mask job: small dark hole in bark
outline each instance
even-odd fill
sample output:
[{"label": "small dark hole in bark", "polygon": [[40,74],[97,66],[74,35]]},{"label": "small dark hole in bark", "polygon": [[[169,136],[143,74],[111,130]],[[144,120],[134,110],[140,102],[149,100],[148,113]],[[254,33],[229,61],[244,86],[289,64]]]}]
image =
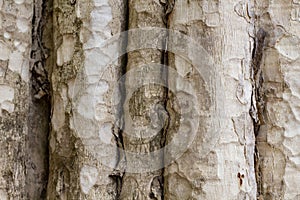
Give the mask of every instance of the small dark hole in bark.
[{"label": "small dark hole in bark", "polygon": [[238,177],[240,182],[240,187],[243,183],[243,178],[245,177],[244,174],[242,174],[238,173],[237,176]]}]

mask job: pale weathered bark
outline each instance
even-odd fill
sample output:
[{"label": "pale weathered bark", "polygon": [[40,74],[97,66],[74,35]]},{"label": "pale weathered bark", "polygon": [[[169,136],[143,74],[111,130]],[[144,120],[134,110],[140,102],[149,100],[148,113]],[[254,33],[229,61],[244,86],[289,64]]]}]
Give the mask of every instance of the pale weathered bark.
[{"label": "pale weathered bark", "polygon": [[256,100],[259,120],[257,124],[257,173],[258,191],[259,199],[300,199],[300,174],[299,170],[300,164],[300,148],[299,144],[300,140],[299,111],[300,95],[299,91],[300,85],[299,79],[300,75],[300,37],[300,19],[299,17],[300,1],[265,1],[257,0],[255,10],[257,18],[256,27],[258,38],[256,46],[261,46],[261,48],[256,48],[255,54],[261,57],[255,68]]},{"label": "pale weathered bark", "polygon": [[[192,119],[199,114],[199,126],[192,144],[188,147],[186,152],[170,166],[165,169],[165,199],[256,199],[256,187],[253,156],[254,150],[254,141],[253,126],[249,111],[251,104],[251,78],[250,74],[251,52],[251,36],[253,28],[247,8],[251,6],[248,2],[230,1],[217,1],[177,0],[168,20],[170,29],[178,30],[195,40],[194,44],[204,47],[215,63],[206,67],[213,68],[209,83],[202,70],[197,70],[197,66],[188,61],[191,58],[183,58],[179,55],[169,54],[169,64],[177,70],[196,90],[196,97],[186,92],[186,87],[180,83],[176,84],[176,92],[185,98],[191,111],[183,115],[175,106],[169,105],[175,114],[173,121],[179,118],[175,115],[182,115],[186,118]],[[171,128],[168,137],[172,137],[174,134],[190,134],[196,125],[187,120],[186,124],[179,124],[185,127],[182,133],[178,133],[175,127]],[[184,52],[194,51],[193,44],[183,42],[182,48]],[[189,100],[195,98],[198,102]],[[211,138],[212,133],[217,138]]]},{"label": "pale weathered bark", "polygon": [[[106,61],[112,59],[111,55],[106,54],[101,48],[104,42],[120,32],[123,28],[124,10],[123,1],[90,1],[80,0],[76,1],[54,0],[54,35],[55,67],[54,65],[51,82],[53,90],[52,105],[53,110],[52,119],[52,128],[50,142],[50,171],[47,195],[47,199],[117,199],[117,182],[110,176],[113,172],[112,164],[117,161],[117,148],[113,127],[116,120],[112,96],[121,68],[120,60],[116,60],[112,63]],[[115,56],[118,52],[120,47],[116,46],[113,50]],[[105,148],[110,144],[111,148]]]}]

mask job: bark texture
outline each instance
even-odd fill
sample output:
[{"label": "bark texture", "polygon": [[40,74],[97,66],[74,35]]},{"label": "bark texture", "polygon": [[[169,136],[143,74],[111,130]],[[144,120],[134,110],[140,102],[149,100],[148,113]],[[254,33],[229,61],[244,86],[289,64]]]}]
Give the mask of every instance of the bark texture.
[{"label": "bark texture", "polygon": [[50,120],[51,104],[49,74],[52,68],[53,55],[52,50],[52,1],[45,2],[43,1],[33,1],[32,32],[32,38],[30,70],[30,92],[29,113],[27,114],[28,126],[28,133],[26,139],[26,152],[27,156],[26,163],[26,187],[25,187],[27,199],[46,199],[46,193],[48,177],[49,160],[48,153],[48,139],[50,128]]},{"label": "bark texture", "polygon": [[[300,0],[81,0],[0,0],[0,200],[17,199],[56,199],[147,200],[235,199],[300,200],[300,80]],[[128,33],[119,34],[128,29]],[[169,28],[169,33],[162,28]]]},{"label": "bark texture", "polygon": [[33,14],[33,3],[30,1],[19,1],[0,1],[0,90],[0,176],[0,199],[26,199],[26,193],[25,189],[26,175],[26,137],[28,133],[28,115],[30,100],[30,83],[29,72],[31,44],[31,22]]},{"label": "bark texture", "polygon": [[[166,89],[162,86],[165,74],[162,69],[153,71],[152,63],[157,64],[156,68],[163,68],[160,66],[163,56],[162,51],[157,49],[142,49],[128,52],[128,61],[126,69],[126,99],[124,103],[124,119],[125,125],[123,133],[123,143],[126,156],[126,167],[122,185],[121,199],[127,200],[136,199],[146,200],[147,199],[154,199],[161,200],[163,197],[163,181],[161,169],[148,172],[154,165],[163,166],[163,156],[159,156],[151,155],[151,152],[156,151],[162,148],[162,141],[164,136],[167,120],[165,108],[165,103]],[[164,20],[164,6],[157,0],[129,0],[129,17],[128,22],[129,26],[129,30],[137,28],[152,27],[156,27],[161,28],[165,27]],[[158,32],[156,36],[154,33],[151,38],[141,35],[131,35],[129,32],[128,41],[128,49],[136,45],[136,40],[151,42],[160,47],[163,42],[161,35],[165,32]],[[142,153],[147,157],[151,157],[151,160],[143,160]],[[154,82],[152,84],[146,81],[150,79]],[[145,162],[149,162],[145,169]],[[137,89],[136,85],[140,85]]]},{"label": "bark texture", "polygon": [[256,102],[258,113],[258,119],[256,136],[257,144],[257,173],[258,191],[259,199],[300,199],[300,193],[299,152],[300,154],[299,141],[300,137],[299,132],[299,90],[300,86],[299,77],[300,56],[299,41],[300,27],[299,12],[300,6],[299,1],[261,1],[257,0],[255,6],[256,20],[256,29],[257,41],[254,55],[259,61],[254,64],[254,74],[256,94]]},{"label": "bark texture", "polygon": [[[114,123],[116,119],[112,95],[121,70],[121,65],[119,59],[110,64],[113,57],[102,50],[101,46],[104,42],[120,32],[124,26],[124,6],[123,1],[90,1],[80,0],[76,1],[54,0],[54,34],[55,63],[53,70],[51,82],[53,91],[52,105],[52,128],[50,140],[50,170],[47,199],[117,199],[117,182],[111,176],[113,169],[105,166],[110,166],[117,162],[117,146],[114,136]],[[119,48],[119,44],[111,50],[118,55]]]},{"label": "bark texture", "polygon": [[[201,1],[191,0],[187,1],[177,0],[168,20],[170,29],[178,30],[192,38],[197,44],[205,49],[214,61],[214,66],[206,66],[212,68],[210,82],[205,81],[205,75],[189,62],[188,58],[183,59],[180,55],[169,54],[169,64],[186,80],[191,84],[196,91],[194,96],[188,93],[184,84],[176,84],[176,93],[187,101],[188,111],[183,115],[176,106],[169,104],[173,118],[170,130],[167,137],[167,141],[171,140],[174,134],[190,134],[196,125],[192,123],[181,124],[181,118],[193,119],[199,115],[199,127],[192,143],[184,154],[172,164],[165,169],[165,199],[256,199],[256,187],[253,156],[254,150],[254,138],[252,121],[248,111],[251,105],[251,76],[250,72],[251,54],[251,37],[253,28],[247,8],[252,6],[247,2],[231,1]],[[182,48],[185,53],[193,50],[191,43],[182,42]],[[179,133],[175,125],[184,126],[183,132]]]}]

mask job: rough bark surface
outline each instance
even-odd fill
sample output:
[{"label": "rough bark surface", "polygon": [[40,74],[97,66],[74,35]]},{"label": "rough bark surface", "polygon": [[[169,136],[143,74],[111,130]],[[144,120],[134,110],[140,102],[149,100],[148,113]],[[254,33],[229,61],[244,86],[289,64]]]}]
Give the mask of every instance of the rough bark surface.
[{"label": "rough bark surface", "polygon": [[[152,69],[151,64],[157,64],[156,68],[162,68],[160,65],[162,61],[163,53],[157,49],[144,49],[128,52],[128,58],[126,80],[126,99],[129,100],[124,102],[124,116],[125,128],[123,134],[123,143],[126,156],[126,167],[122,185],[121,199],[127,200],[136,199],[146,200],[147,199],[155,199],[159,200],[163,199],[163,186],[162,169],[147,171],[156,165],[163,166],[163,157],[153,155],[150,162],[147,164],[148,169],[140,170],[145,163],[140,163],[136,160],[141,154],[145,154],[145,157],[151,156],[151,152],[156,151],[162,148],[162,141],[164,137],[165,129],[167,122],[165,103],[166,89],[162,86],[165,74],[159,72],[164,70],[156,70],[156,74]],[[164,6],[157,0],[129,0],[129,13],[128,26],[129,30],[137,28],[152,27],[156,27],[161,28],[165,27],[164,18]],[[157,35],[151,35],[154,37],[148,38],[142,35],[128,36],[128,49],[130,49],[131,45],[135,46],[136,40],[144,40],[146,43],[150,41],[160,47],[163,42],[161,35],[165,32],[158,32]],[[145,81],[151,77],[153,84],[150,84]],[[136,85],[142,86],[136,89]],[[134,169],[138,169],[136,174]],[[140,162],[146,162],[141,159]]]},{"label": "rough bark surface", "polygon": [[[110,55],[102,51],[101,46],[104,42],[120,32],[124,26],[124,6],[123,1],[90,1],[80,0],[74,1],[54,0],[54,37],[55,63],[51,80],[53,92],[52,103],[52,128],[50,140],[50,170],[47,199],[117,199],[117,182],[111,176],[113,168],[105,167],[117,162],[117,148],[113,127],[116,119],[112,97],[114,90],[115,83],[118,79],[121,69],[119,60],[109,63]],[[120,47],[116,46],[112,51],[117,55]],[[109,144],[112,148],[106,148]],[[113,163],[106,163],[107,160]]]},{"label": "rough bark surface", "polygon": [[[191,123],[183,124],[181,118],[187,118],[192,119],[199,115],[199,127],[193,142],[182,156],[165,169],[165,199],[256,199],[256,187],[253,156],[254,150],[254,138],[252,121],[248,111],[251,105],[251,78],[250,73],[251,47],[251,37],[253,26],[250,21],[246,8],[250,6],[248,2],[230,1],[215,1],[177,0],[168,20],[170,29],[178,30],[194,39],[195,43],[202,46],[214,60],[215,64],[207,67],[214,68],[216,73],[210,77],[211,82],[205,82],[201,70],[197,71],[196,66],[191,65],[187,58],[183,58],[179,55],[169,54],[169,64],[177,70],[196,90],[196,96],[192,96],[187,92],[185,84],[176,83],[176,90],[187,102],[190,111],[183,115],[176,106],[169,104],[171,110],[171,127],[168,133],[167,141],[171,141],[174,134],[190,134],[195,125]],[[192,44],[182,42],[183,51],[191,51]],[[182,133],[178,133],[175,125],[185,127]],[[210,138],[211,133],[217,138]],[[220,93],[224,87],[224,94]],[[195,98],[198,102],[190,100]],[[218,120],[214,120],[215,114]],[[221,123],[221,129],[218,128]]]},{"label": "rough bark surface", "polygon": [[31,43],[31,22],[33,14],[33,5],[32,1],[0,1],[0,90],[0,176],[0,199],[26,199],[25,183],[26,181],[26,169],[25,165],[26,159],[26,138],[28,131],[28,114],[30,94],[29,91],[30,85],[29,70]]},{"label": "rough bark surface", "polygon": [[300,156],[299,111],[300,95],[299,90],[300,86],[299,77],[300,51],[299,47],[300,23],[299,17],[300,1],[263,1],[257,0],[255,5],[256,23],[256,32],[257,38],[265,38],[257,41],[256,47],[261,46],[255,49],[254,54],[259,61],[254,66],[254,75],[256,94],[256,102],[259,120],[257,124],[259,128],[256,133],[257,151],[257,162],[256,166],[257,170],[258,194],[258,199],[288,199],[295,200],[300,198]]},{"label": "rough bark surface", "polygon": [[[0,200],[17,199],[70,199],[133,200],[248,199],[300,200],[300,106],[300,0],[81,0],[0,0]],[[158,28],[150,34],[133,30],[152,26]],[[128,29],[133,32],[118,35]],[[170,28],[169,32],[159,28]]]}]

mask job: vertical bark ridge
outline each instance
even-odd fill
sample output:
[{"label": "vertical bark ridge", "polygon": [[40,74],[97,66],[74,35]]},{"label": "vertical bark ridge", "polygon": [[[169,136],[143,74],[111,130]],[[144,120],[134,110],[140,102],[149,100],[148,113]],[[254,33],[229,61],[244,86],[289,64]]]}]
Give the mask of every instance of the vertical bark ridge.
[{"label": "vertical bark ridge", "polygon": [[[169,54],[169,64],[196,90],[195,94],[189,93],[184,84],[169,78],[169,84],[176,84],[176,90],[174,96],[183,99],[188,103],[179,106],[187,108],[188,112],[182,113],[176,104],[176,98],[168,104],[171,115],[171,124],[168,134],[167,141],[172,141],[172,136],[178,134],[190,136],[196,125],[179,119],[192,119],[199,118],[199,125],[192,143],[187,147],[183,155],[165,169],[166,184],[165,189],[165,199],[255,199],[256,193],[256,187],[253,156],[254,152],[254,138],[252,122],[248,112],[251,102],[251,82],[250,78],[251,42],[252,29],[253,25],[250,20],[251,16],[250,2],[238,1],[177,0],[169,19],[171,29],[179,32],[194,40],[195,45],[183,41],[180,47],[186,52],[198,50],[197,54],[206,66],[197,70],[197,63],[190,64],[189,57],[184,58],[173,53]],[[213,69],[209,77],[210,81],[205,80],[205,69]],[[214,59],[214,64],[210,66],[209,62],[205,63],[206,56]],[[202,53],[194,46],[201,46],[207,54]],[[178,132],[178,126],[182,126],[182,132]],[[215,138],[210,138],[211,134]]]},{"label": "vertical bark ridge", "polygon": [[[256,29],[257,33],[256,38],[258,49],[254,51],[254,63],[257,63],[253,66],[256,101],[258,124],[256,131],[256,169],[258,189],[258,199],[299,199],[300,195],[300,190],[298,182],[300,182],[299,161],[299,156],[300,150],[298,145],[300,140],[299,129],[299,120],[298,116],[299,112],[299,92],[298,88],[300,87],[299,78],[299,53],[300,39],[299,18],[296,17],[299,9],[299,4],[294,1],[271,1],[255,0]],[[266,35],[264,40],[260,39],[262,35]],[[255,59],[262,60],[258,63]]]},{"label": "vertical bark ridge", "polygon": [[[118,198],[121,181],[120,174],[116,174],[113,170],[118,161],[118,147],[122,146],[122,140],[116,139],[118,135],[119,102],[117,98],[120,94],[116,84],[122,73],[123,58],[120,53],[124,47],[119,35],[125,29],[126,23],[124,19],[126,15],[125,6],[126,1],[120,0],[96,1],[72,0],[68,1],[62,0],[54,0],[53,24],[54,28],[54,43],[55,61],[51,78],[53,94],[52,119],[51,123],[52,127],[50,139],[50,170],[47,199],[109,199],[113,200]],[[115,40],[110,43],[111,38]]]},{"label": "vertical bark ridge", "polygon": [[[80,30],[82,23],[81,19],[76,17],[74,1],[53,0],[53,50],[54,54],[53,61],[53,71],[51,75],[52,100],[51,117],[51,131],[49,139],[49,150],[50,156],[49,177],[47,191],[47,199],[82,199],[82,192],[80,186],[80,168],[85,156],[82,143],[80,138],[76,137],[75,131],[71,128],[72,116],[71,108],[72,88],[70,82],[75,78],[77,73],[82,67],[84,60],[81,43],[79,37]],[[88,6],[84,9],[90,10]],[[89,168],[84,168],[88,170]]]},{"label": "vertical bark ridge", "polygon": [[[152,157],[148,167],[144,173],[138,162],[133,161],[137,158],[133,154],[140,155],[143,153],[151,157],[151,152],[161,149],[163,144],[166,123],[165,102],[166,91],[165,87],[159,84],[166,80],[166,73],[164,67],[158,66],[154,66],[161,71],[155,73],[151,71],[147,72],[148,65],[154,64],[161,65],[164,55],[162,51],[157,49],[144,49],[128,52],[128,58],[126,80],[126,94],[133,94],[129,98],[127,95],[128,105],[124,105],[125,130],[123,134],[125,152],[132,152],[126,155],[126,170],[124,175],[121,195],[121,199],[129,200],[134,199],[155,199],[159,200],[163,199],[163,184],[162,169],[146,171],[156,165],[163,166],[163,160],[162,155],[158,157]],[[129,29],[149,27],[165,28],[164,19],[164,7],[159,1],[141,0],[129,0]],[[143,131],[138,129],[147,125],[146,131],[151,130],[151,126],[158,122],[161,129],[156,132],[154,138],[143,138]],[[160,46],[164,43],[161,36],[151,36],[151,38],[143,38],[143,35],[138,35],[139,39],[148,42],[152,42]],[[158,84],[148,84],[142,79],[151,76]],[[128,43],[129,50],[136,38],[129,34]],[[138,126],[130,128],[130,119]],[[131,169],[140,167],[141,171],[136,173]],[[141,84],[141,87],[135,88],[135,84]]]}]

